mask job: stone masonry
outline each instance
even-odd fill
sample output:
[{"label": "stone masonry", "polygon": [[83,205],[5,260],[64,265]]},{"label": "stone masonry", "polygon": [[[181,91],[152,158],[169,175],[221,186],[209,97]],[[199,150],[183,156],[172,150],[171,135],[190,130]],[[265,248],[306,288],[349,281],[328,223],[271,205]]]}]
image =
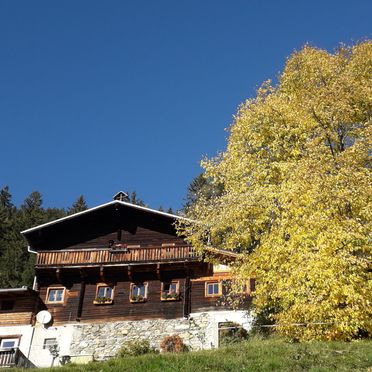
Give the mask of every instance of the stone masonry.
[{"label": "stone masonry", "polygon": [[[207,349],[218,346],[218,322],[224,312],[219,312],[218,316],[219,320],[211,313],[201,313],[195,314],[188,319],[161,319],[134,321],[124,321],[104,323],[94,323],[74,325],[74,329],[72,341],[70,347],[70,355],[77,357],[80,355],[91,355],[94,360],[103,360],[115,356],[125,342],[137,340],[148,340],[151,346],[158,349],[160,344],[164,337],[177,334],[181,337],[190,350]],[[231,317],[227,316],[226,320]]]}]

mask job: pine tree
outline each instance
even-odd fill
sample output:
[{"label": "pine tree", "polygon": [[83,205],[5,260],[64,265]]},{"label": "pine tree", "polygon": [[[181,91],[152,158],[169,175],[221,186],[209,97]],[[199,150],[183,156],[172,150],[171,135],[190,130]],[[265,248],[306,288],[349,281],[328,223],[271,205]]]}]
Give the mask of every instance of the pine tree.
[{"label": "pine tree", "polygon": [[134,190],[130,195],[130,203],[141,206],[146,206],[146,205],[143,200],[138,198],[137,195],[137,194]]},{"label": "pine tree", "polygon": [[88,208],[87,204],[83,195],[80,195],[77,200],[72,204],[71,208],[68,209],[68,215],[74,214],[88,209]]}]

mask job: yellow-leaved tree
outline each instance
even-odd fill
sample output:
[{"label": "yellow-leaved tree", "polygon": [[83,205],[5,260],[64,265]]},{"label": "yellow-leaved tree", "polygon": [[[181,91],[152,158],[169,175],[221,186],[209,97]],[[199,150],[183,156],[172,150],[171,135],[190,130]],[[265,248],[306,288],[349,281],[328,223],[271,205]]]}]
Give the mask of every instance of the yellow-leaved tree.
[{"label": "yellow-leaved tree", "polygon": [[194,222],[183,221],[179,226],[179,232],[186,235],[189,242],[202,251],[208,245],[225,249],[239,249],[243,257],[235,263],[235,275],[244,279],[254,274],[257,281],[254,297],[254,306],[257,316],[267,315],[280,332],[300,340],[321,339],[349,339],[372,334],[371,229],[372,202],[371,150],[372,92],[372,41],[365,41],[351,47],[342,46],[333,54],[321,49],[307,46],[291,55],[275,87],[268,81],[258,90],[256,98],[248,100],[241,105],[230,128],[227,149],[216,158],[202,160],[206,178],[223,189],[222,193],[206,199],[201,193],[194,204],[188,207],[188,215]]}]

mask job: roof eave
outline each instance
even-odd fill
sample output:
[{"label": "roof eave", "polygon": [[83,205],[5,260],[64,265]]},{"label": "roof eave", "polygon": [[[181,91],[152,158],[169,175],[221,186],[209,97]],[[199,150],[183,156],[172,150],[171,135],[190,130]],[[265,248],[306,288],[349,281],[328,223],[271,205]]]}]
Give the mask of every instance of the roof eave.
[{"label": "roof eave", "polygon": [[101,209],[110,205],[120,204],[128,207],[149,212],[177,220],[182,220],[192,222],[190,219],[172,214],[160,211],[130,203],[124,201],[114,200],[107,203],[102,204],[84,211],[80,212],[67,216],[63,217],[59,219],[42,224],[25,230],[21,231],[21,234],[24,235],[34,231],[36,231],[49,226],[60,223],[64,221],[72,219],[82,215],[87,214],[95,210]]}]

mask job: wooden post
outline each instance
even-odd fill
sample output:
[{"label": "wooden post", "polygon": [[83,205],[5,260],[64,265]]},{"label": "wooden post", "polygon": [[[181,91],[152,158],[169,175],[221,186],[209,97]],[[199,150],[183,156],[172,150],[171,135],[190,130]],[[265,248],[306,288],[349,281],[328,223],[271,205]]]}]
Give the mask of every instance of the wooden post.
[{"label": "wooden post", "polygon": [[86,283],[85,282],[87,275],[83,270],[80,270],[81,281],[79,297],[79,301],[78,305],[76,321],[77,320],[79,321],[82,315],[84,298],[85,292]]},{"label": "wooden post", "polygon": [[62,273],[60,268],[57,268],[56,271],[56,276],[58,283],[62,283]]},{"label": "wooden post", "polygon": [[183,314],[184,318],[188,318],[191,311],[191,283],[189,269],[186,270],[186,275],[184,287],[184,291]]}]

